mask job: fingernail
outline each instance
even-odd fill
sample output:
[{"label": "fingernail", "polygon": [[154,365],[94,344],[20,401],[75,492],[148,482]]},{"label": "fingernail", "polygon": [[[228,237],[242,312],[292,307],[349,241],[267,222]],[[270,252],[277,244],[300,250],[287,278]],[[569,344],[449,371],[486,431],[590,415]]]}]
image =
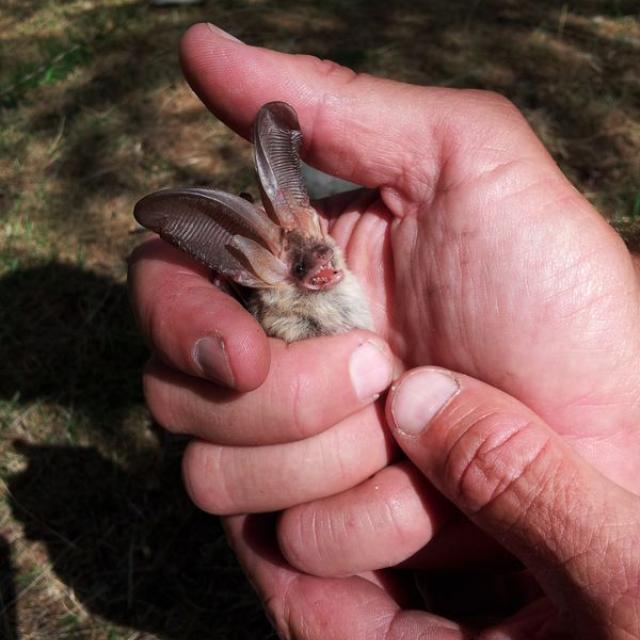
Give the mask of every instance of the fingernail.
[{"label": "fingernail", "polygon": [[195,344],[193,354],[194,359],[202,374],[207,378],[214,381],[221,382],[228,386],[233,387],[235,382],[228,358],[223,339],[216,336],[206,336],[198,340]]},{"label": "fingernail", "polygon": [[392,379],[392,365],[390,355],[380,346],[371,341],[367,341],[356,348],[351,356],[349,364],[349,371],[352,384],[358,398],[362,401],[370,401],[387,388]]},{"label": "fingernail", "polygon": [[425,431],[428,427],[431,421],[456,393],[460,389],[457,381],[445,372],[434,369],[425,368],[412,373],[399,384],[393,396],[391,412],[396,428],[407,435],[416,436]]},{"label": "fingernail", "polygon": [[243,42],[231,34],[223,30],[215,25],[211,23],[207,23],[207,25],[212,32],[221,37],[238,43],[242,43]]}]

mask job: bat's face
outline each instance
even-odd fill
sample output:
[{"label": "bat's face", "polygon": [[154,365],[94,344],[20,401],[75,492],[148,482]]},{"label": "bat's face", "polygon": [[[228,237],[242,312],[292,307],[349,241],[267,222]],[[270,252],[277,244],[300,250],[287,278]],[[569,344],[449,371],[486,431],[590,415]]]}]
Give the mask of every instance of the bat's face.
[{"label": "bat's face", "polygon": [[330,289],[343,279],[344,273],[338,264],[336,252],[330,241],[322,241],[306,238],[298,234],[293,235],[289,242],[288,253],[288,262],[291,266],[291,278],[301,289],[315,291]]}]

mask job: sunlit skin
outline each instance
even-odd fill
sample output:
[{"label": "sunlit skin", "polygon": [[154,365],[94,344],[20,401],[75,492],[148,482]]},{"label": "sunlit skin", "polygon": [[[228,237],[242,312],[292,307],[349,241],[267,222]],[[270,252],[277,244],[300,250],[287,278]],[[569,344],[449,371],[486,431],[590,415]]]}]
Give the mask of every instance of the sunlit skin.
[{"label": "sunlit skin", "polygon": [[[247,47],[198,24],[187,33],[182,44],[183,67],[191,84],[213,113],[246,137],[256,110],[268,100],[284,100],[296,107],[305,137],[304,158],[321,169],[378,190],[341,198],[323,206],[331,232],[369,296],[378,338],[361,331],[288,345],[267,338],[240,304],[212,287],[207,272],[158,240],[138,248],[131,261],[132,301],[141,326],[155,353],[144,377],[147,400],[156,419],[168,429],[197,436],[185,455],[185,483],[197,505],[214,513],[231,514],[286,509],[276,532],[287,562],[259,551],[272,540],[270,528],[237,515],[226,521],[232,542],[283,634],[307,638],[414,637],[432,625],[440,639],[465,637],[458,626],[421,613],[403,613],[388,583],[303,576],[297,570],[324,576],[349,575],[400,563],[428,567],[438,562],[424,545],[458,516],[413,466],[402,460],[386,426],[384,405],[372,401],[400,371],[431,364],[459,372],[510,394],[510,414],[531,410],[594,468],[632,493],[640,494],[639,378],[640,318],[638,280],[633,260],[620,239],[564,177],[517,110],[502,97],[482,92],[423,88],[362,76],[324,61]],[[390,367],[361,397],[349,376],[349,359],[366,340],[374,344]],[[533,627],[508,626],[506,638],[533,638],[555,619],[559,601],[543,601]],[[487,556],[474,554],[476,529],[457,526],[456,549],[462,537],[469,563],[483,563]],[[630,572],[630,589],[638,589],[636,567],[595,567],[585,580],[597,584],[600,571]],[[224,345],[203,364],[194,358],[202,344]],[[390,624],[371,635],[372,607]],[[426,473],[432,464],[409,450],[410,457]],[[344,636],[345,625],[361,616],[362,625]]]}]

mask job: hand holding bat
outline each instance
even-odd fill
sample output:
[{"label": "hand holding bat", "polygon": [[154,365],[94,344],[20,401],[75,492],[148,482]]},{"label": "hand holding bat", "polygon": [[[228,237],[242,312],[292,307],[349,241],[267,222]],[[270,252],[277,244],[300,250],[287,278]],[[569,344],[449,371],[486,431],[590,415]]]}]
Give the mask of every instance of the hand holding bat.
[{"label": "hand holding bat", "polygon": [[[608,226],[566,180],[513,106],[494,94],[412,86],[355,74],[307,56],[291,56],[237,43],[200,24],[189,31],[183,45],[183,60],[189,79],[205,103],[235,129],[246,134],[260,105],[277,95],[296,104],[310,141],[310,160],[320,168],[378,189],[379,199],[353,203],[348,214],[359,218],[345,233],[351,266],[365,255],[379,270],[367,275],[367,292],[376,303],[376,327],[407,368],[433,363],[465,374],[501,391],[478,390],[456,414],[462,420],[482,397],[494,402],[482,417],[501,417],[496,408],[515,407],[513,398],[527,405],[600,472],[637,494],[638,402],[637,277],[627,251]],[[437,632],[424,613],[403,612],[401,594],[389,571],[377,583],[370,569],[393,566],[444,570],[462,559],[464,569],[492,566],[480,532],[441,506],[441,498],[411,463],[393,459],[382,414],[373,403],[358,410],[337,395],[351,389],[345,362],[359,352],[352,347],[359,331],[285,345],[279,340],[267,341],[271,362],[260,388],[250,366],[240,369],[265,340],[245,321],[256,322],[242,309],[228,309],[229,296],[210,296],[206,278],[150,242],[132,264],[133,299],[142,325],[163,360],[147,370],[144,383],[149,405],[165,427],[195,436],[184,463],[186,482],[196,503],[212,512],[240,514],[288,507],[275,523],[241,515],[226,519],[231,540],[283,633],[294,636],[367,638],[377,634]],[[194,339],[208,331],[221,335],[234,372],[233,389],[242,381],[252,392],[223,394],[215,385],[198,379],[190,358]],[[441,637],[466,637],[457,625],[445,624]],[[494,454],[494,448],[484,440],[485,446],[457,450]],[[205,311],[207,318],[183,312],[187,303]],[[439,459],[441,447],[430,445],[420,450]],[[409,397],[429,400],[428,384]],[[505,446],[523,441],[496,437],[493,442]],[[180,287],[200,279],[201,287]],[[476,488],[473,473],[463,478]],[[504,456],[513,463],[527,458]]]}]

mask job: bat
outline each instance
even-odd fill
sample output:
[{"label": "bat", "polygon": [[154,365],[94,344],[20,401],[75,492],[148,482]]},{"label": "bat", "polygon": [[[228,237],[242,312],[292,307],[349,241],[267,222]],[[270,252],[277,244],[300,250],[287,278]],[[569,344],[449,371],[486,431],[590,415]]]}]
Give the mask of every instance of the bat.
[{"label": "bat", "polygon": [[338,334],[355,328],[372,329],[372,321],[367,301],[358,281],[348,269],[342,252],[332,238],[322,229],[318,215],[311,205],[301,170],[299,152],[303,137],[295,110],[285,102],[269,102],[258,111],[253,128],[254,160],[259,181],[262,207],[243,198],[212,188],[190,187],[164,189],[148,195],[135,204],[134,215],[137,221],[212,270],[231,284],[241,302],[257,319],[268,335],[291,342],[317,336]]}]

